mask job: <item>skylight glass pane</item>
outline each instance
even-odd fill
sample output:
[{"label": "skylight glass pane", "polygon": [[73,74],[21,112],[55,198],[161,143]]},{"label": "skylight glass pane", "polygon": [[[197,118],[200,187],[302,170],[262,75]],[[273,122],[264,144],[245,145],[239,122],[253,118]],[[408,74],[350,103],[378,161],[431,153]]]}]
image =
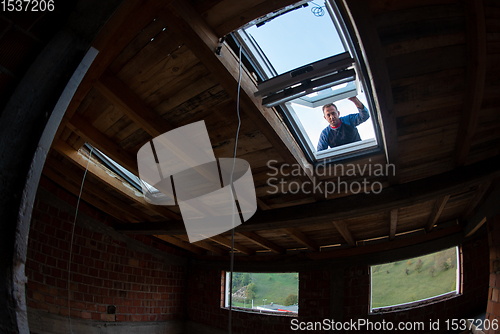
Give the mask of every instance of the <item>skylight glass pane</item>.
[{"label": "skylight glass pane", "polygon": [[314,15],[310,9],[314,6],[311,2],[308,7],[304,7],[297,9],[275,18],[259,27],[253,25],[245,30],[250,34],[257,42],[277,72],[278,75],[302,66],[346,51],[344,48],[333,22],[325,9],[324,15],[319,17]]}]

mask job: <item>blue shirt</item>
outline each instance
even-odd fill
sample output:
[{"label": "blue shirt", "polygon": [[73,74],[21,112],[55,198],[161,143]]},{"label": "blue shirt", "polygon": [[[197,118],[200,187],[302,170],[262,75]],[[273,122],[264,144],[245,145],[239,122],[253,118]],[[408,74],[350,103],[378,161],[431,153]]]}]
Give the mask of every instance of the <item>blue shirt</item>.
[{"label": "blue shirt", "polygon": [[319,151],[338,146],[361,140],[359,133],[356,127],[367,120],[369,116],[368,110],[364,107],[359,109],[359,114],[350,114],[339,118],[341,122],[340,127],[333,129],[329,124],[321,133],[317,147],[317,151]]}]

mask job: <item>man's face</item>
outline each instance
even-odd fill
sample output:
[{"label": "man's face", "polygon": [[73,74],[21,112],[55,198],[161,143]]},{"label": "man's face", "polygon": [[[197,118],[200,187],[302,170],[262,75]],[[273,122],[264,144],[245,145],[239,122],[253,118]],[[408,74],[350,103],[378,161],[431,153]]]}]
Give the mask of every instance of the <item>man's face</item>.
[{"label": "man's face", "polygon": [[331,126],[336,127],[339,125],[339,113],[335,107],[334,106],[330,106],[324,109],[324,117],[328,122]]}]

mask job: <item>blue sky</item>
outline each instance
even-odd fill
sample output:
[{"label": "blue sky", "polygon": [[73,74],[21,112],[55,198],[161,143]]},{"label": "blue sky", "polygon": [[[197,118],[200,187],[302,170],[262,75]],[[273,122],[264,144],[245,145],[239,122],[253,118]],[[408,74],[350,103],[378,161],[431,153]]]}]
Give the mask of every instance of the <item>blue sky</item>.
[{"label": "blue sky", "polygon": [[[324,7],[324,16],[317,17],[310,11],[314,5],[310,3],[310,6],[293,11],[276,18],[260,27],[253,26],[245,30],[253,36],[267,56],[279,74],[307,64],[345,51],[330,16]],[[328,124],[323,117],[321,107],[313,109],[293,104],[292,106],[300,120],[310,139],[314,148],[316,146],[321,132]],[[358,112],[353,103],[347,100],[335,102],[342,116]],[[374,138],[373,128],[369,120],[358,127],[362,139]],[[359,94],[358,98],[366,105],[364,94]]]}]

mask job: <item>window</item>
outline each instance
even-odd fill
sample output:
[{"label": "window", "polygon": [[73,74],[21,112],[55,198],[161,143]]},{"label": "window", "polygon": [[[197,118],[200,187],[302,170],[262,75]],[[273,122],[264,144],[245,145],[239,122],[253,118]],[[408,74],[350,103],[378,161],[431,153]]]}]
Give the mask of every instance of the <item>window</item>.
[{"label": "window", "polygon": [[460,281],[460,274],[459,247],[454,247],[442,251],[422,256],[400,261],[373,266],[371,266],[371,296],[370,311],[373,313],[407,308],[417,306],[442,298],[447,298],[455,296],[459,293]]},{"label": "window", "polygon": [[[249,312],[270,313],[285,315],[296,315],[299,309],[298,292],[298,273],[261,273],[233,272],[232,309],[251,311]],[[222,272],[222,278],[224,283],[222,307],[229,307],[230,281],[230,272]]]},{"label": "window", "polygon": [[[348,29],[334,1],[327,0],[324,5],[303,1],[251,22],[233,34],[233,46],[241,46],[245,64],[253,70],[259,82],[259,90],[255,95],[263,97],[263,105],[275,108],[301,147],[311,163],[315,164],[379,151],[379,134],[377,120],[371,97],[364,82],[364,65],[349,36]],[[320,151],[316,150],[321,131],[329,125],[323,116],[322,106],[328,103],[335,103],[342,116],[359,113],[354,104],[346,99],[356,95],[369,110],[372,117],[357,127],[361,137],[361,141]]]}]

